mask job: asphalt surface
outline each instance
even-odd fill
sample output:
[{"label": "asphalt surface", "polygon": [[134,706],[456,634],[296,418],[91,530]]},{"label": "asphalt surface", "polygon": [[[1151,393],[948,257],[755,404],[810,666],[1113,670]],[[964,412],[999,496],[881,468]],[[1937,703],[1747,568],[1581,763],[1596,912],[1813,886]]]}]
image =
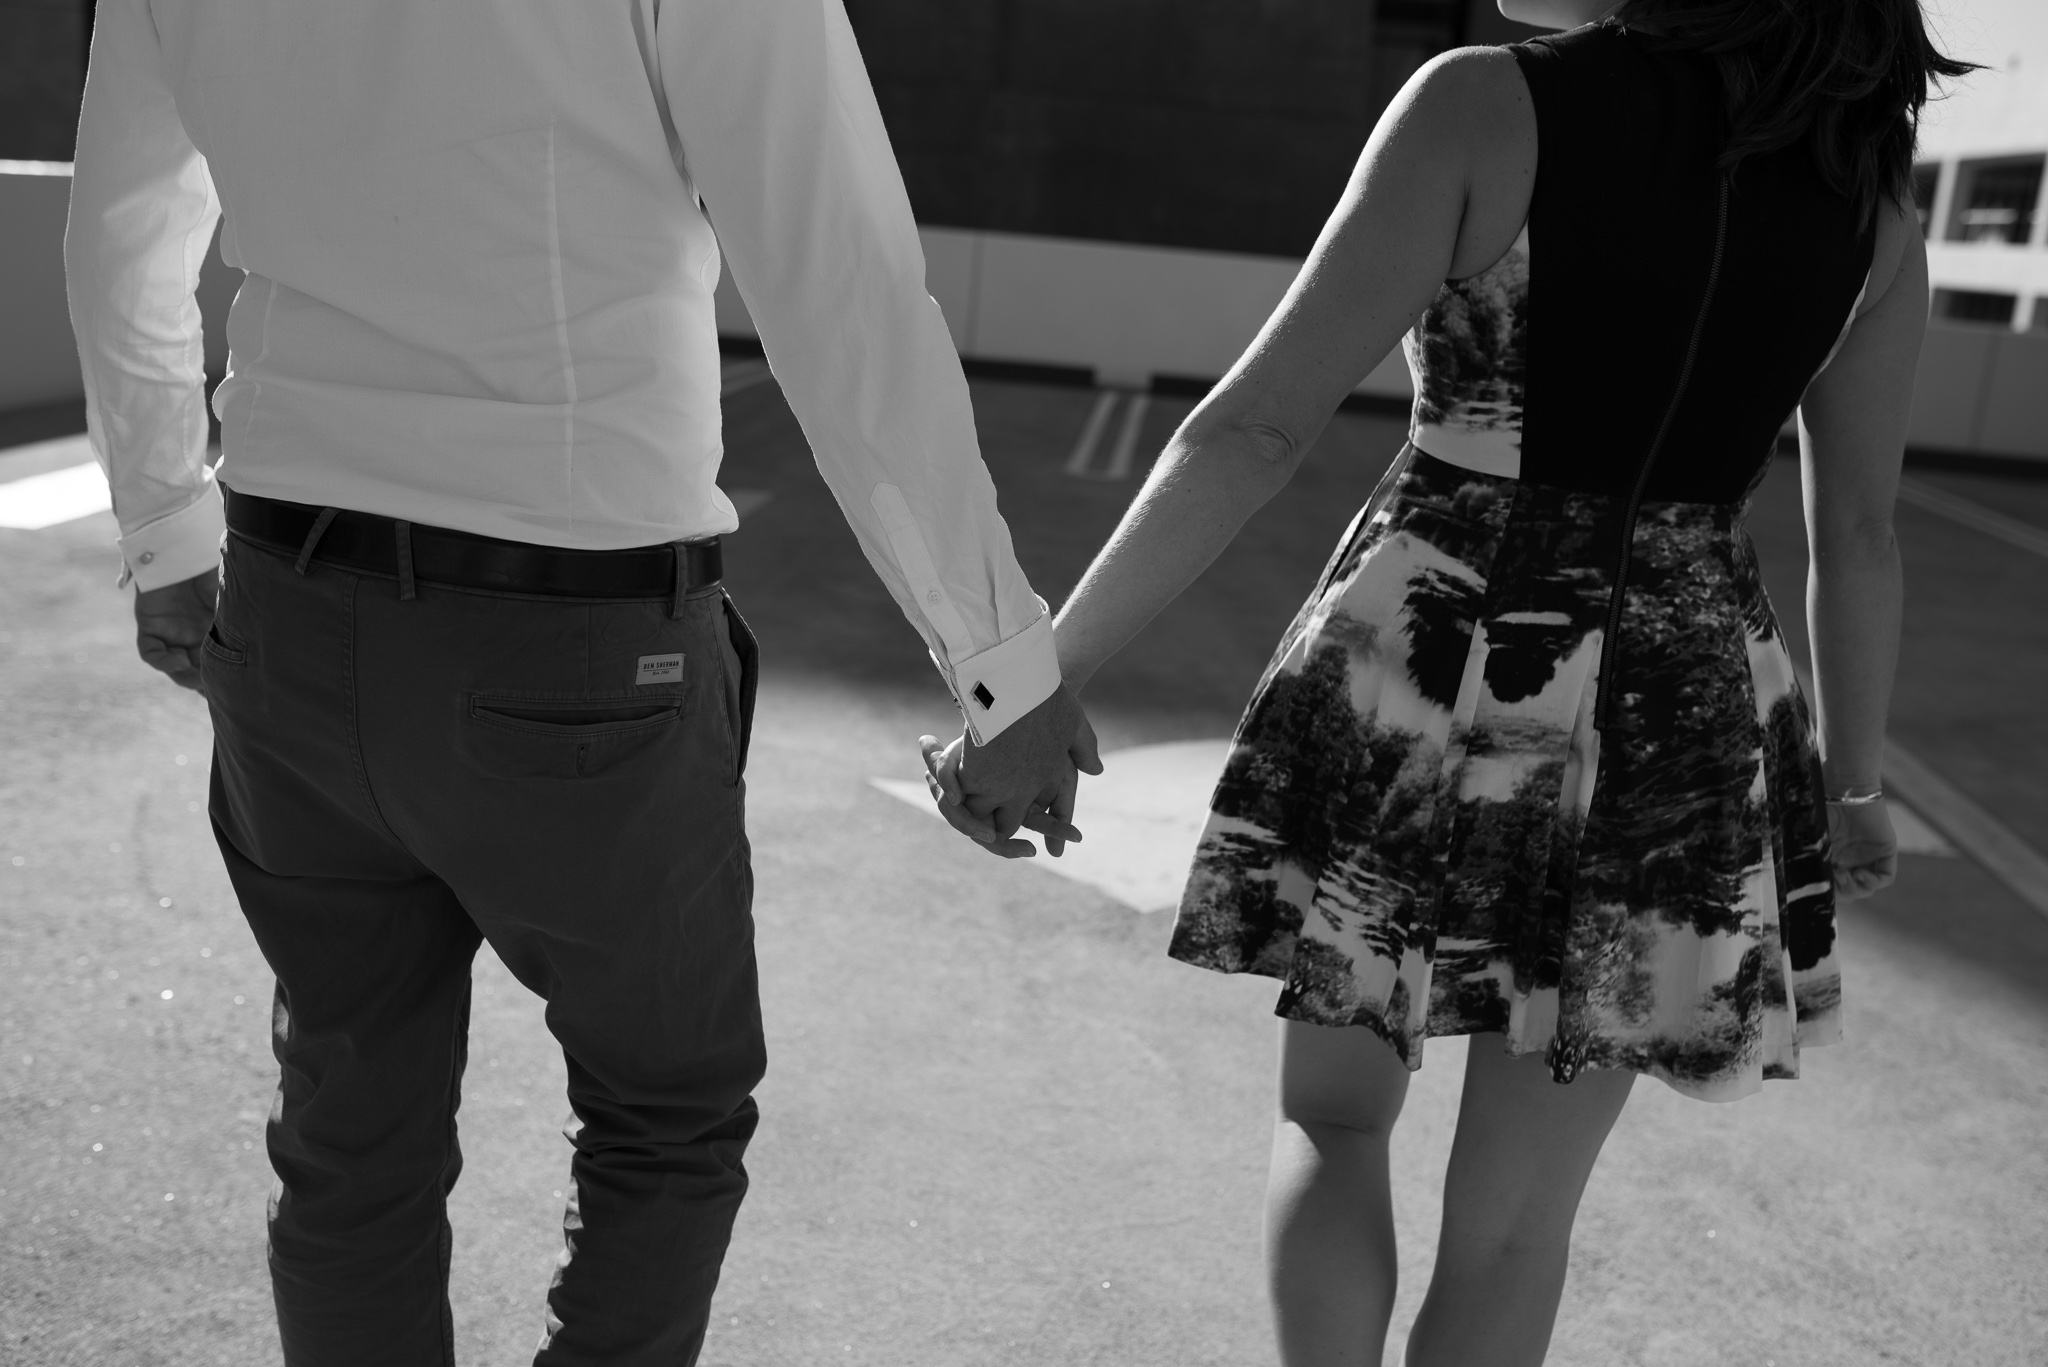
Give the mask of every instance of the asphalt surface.
[{"label": "asphalt surface", "polygon": [[[703,1361],[725,1367],[829,1364],[1271,1364],[1257,1224],[1271,1111],[1272,986],[1200,973],[1163,959],[1168,921],[1076,880],[990,859],[871,782],[916,777],[915,735],[946,727],[951,708],[912,633],[866,568],[772,383],[730,400],[726,487],[764,493],[727,551],[730,585],[763,641],[765,674],[749,782],[771,1067],[744,1208]],[[256,1364],[278,1360],[262,1254],[269,977],[237,913],[203,816],[209,737],[205,709],[136,662],[108,515],[0,534],[0,1365]],[[1723,1107],[1639,1083],[1587,1194],[1552,1363],[1646,1365],[2041,1364],[2048,1352],[2048,923],[1965,859],[1908,857],[1897,889],[1843,914],[1847,1041],[1807,1055],[1805,1079]],[[2023,552],[1908,508],[1899,514],[1911,595],[1894,733],[2039,848],[2047,846],[2048,575]],[[1279,631],[1400,439],[1396,421],[1340,415],[1301,475],[1201,582],[1102,674],[1086,699],[1109,750],[1225,736]],[[487,955],[480,960],[462,1124],[469,1164],[453,1202],[459,1362],[522,1363],[537,1339],[567,1166],[561,1065],[534,1001]],[[1049,600],[1064,595],[1136,486],[1061,473],[1093,398],[1083,391],[977,381],[983,440],[1027,569]],[[1422,1294],[1463,1046],[1438,1040],[1412,1092],[1394,1156],[1405,1275],[1389,1362]],[[1795,470],[1780,463],[1750,518],[1778,602],[1796,638],[1802,555]],[[2048,484],[1931,474],[1950,490],[2048,527]],[[1153,452],[1188,404],[1157,399],[1140,449]]]}]

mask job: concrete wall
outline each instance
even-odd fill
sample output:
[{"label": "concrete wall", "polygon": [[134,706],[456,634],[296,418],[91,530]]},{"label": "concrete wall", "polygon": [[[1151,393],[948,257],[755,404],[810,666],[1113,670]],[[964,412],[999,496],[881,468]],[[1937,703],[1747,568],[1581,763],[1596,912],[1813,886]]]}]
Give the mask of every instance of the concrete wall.
[{"label": "concrete wall", "polygon": [[88,18],[83,0],[0,0],[0,159],[69,161],[73,155],[85,66]]},{"label": "concrete wall", "polygon": [[[978,359],[1087,367],[1104,383],[1140,387],[1158,376],[1212,379],[1227,370],[1283,295],[1298,265],[1287,259],[927,227],[928,282],[964,355]],[[2048,335],[1935,322],[1929,326],[1917,379],[1909,442],[1918,447],[2048,460]],[[63,287],[62,240],[70,183],[68,174],[28,174],[0,171],[0,412],[75,399],[82,391]],[[217,243],[200,283],[210,373],[225,368],[224,319],[239,277],[218,260]],[[1398,350],[1361,383],[1361,392],[1400,399],[1410,391]],[[718,296],[720,331],[739,337],[754,333],[743,305],[727,280]]]},{"label": "concrete wall", "polygon": [[1928,449],[2048,460],[2048,332],[2017,333],[1994,327],[1952,325],[1931,320],[1923,344],[1908,434],[1909,445]]},{"label": "concrete wall", "polygon": [[919,222],[977,231],[1288,256],[1306,253],[1382,109],[1417,65],[1473,33],[1470,11],[1490,13],[1493,0],[1256,0],[848,0],[847,7]]},{"label": "concrete wall", "polygon": [[[928,227],[921,230],[927,259],[927,286],[944,313],[961,354],[972,359],[1088,368],[1106,385],[1144,388],[1155,376],[1213,380],[1229,369],[1280,301],[1301,263],[1284,258]],[[1408,374],[1397,350],[1360,385],[1360,392],[1404,399],[1410,392]],[[718,298],[720,331],[728,335],[753,337],[753,325],[729,277],[721,282]]]},{"label": "concrete wall", "polygon": [[71,184],[69,174],[0,174],[0,411],[74,399],[83,392],[67,311],[61,247]]}]

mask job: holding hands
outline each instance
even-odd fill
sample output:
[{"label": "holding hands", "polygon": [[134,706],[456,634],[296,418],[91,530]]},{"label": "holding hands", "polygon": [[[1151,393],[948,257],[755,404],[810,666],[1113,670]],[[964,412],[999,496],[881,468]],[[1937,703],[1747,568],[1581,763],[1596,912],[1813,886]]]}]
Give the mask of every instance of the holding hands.
[{"label": "holding hands", "polygon": [[1063,683],[1054,693],[984,746],[977,746],[964,734],[947,745],[931,734],[919,738],[927,782],[941,815],[957,830],[1004,859],[1035,856],[1035,846],[1015,834],[1023,827],[1043,834],[1049,854],[1060,856],[1067,842],[1081,840],[1081,832],[1071,825],[1079,773],[1102,773],[1095,735],[1074,693]]}]

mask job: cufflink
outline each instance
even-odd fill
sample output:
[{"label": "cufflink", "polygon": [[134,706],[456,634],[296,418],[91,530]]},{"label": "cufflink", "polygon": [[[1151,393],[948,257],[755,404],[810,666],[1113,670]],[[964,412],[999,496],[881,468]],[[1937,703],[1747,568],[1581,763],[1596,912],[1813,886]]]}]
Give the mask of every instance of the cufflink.
[{"label": "cufflink", "polygon": [[970,695],[986,710],[992,710],[996,698],[988,689],[985,683],[977,682]]}]

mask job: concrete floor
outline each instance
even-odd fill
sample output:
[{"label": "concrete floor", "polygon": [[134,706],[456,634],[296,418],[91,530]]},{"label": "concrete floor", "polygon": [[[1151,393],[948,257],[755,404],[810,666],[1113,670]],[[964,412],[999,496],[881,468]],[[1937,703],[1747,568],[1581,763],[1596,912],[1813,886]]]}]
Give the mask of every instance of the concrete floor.
[{"label": "concrete floor", "polygon": [[[837,515],[772,384],[730,401],[727,486],[768,492],[729,547],[729,582],[763,640],[766,673],[749,780],[771,1065],[748,1199],[704,1359],[722,1367],[835,1364],[1271,1364],[1259,1268],[1258,1214],[1270,1120],[1271,985],[1198,973],[1163,959],[1168,920],[1042,868],[992,861],[871,783],[916,777],[915,735],[946,726],[951,705]],[[261,1250],[269,979],[235,908],[205,826],[206,713],[135,662],[107,515],[37,531],[0,531],[0,1151],[0,1365],[273,1363],[277,1359]],[[1640,1084],[1589,1190],[1551,1362],[1644,1367],[2043,1363],[2048,1348],[2048,924],[1966,860],[1909,857],[1896,890],[1844,913],[1848,1041],[1808,1056],[1807,1079],[1719,1108]],[[2047,847],[2048,576],[2025,556],[1910,508],[1899,519],[1912,590],[1895,728],[1903,740],[2033,842]],[[1301,476],[1208,576],[1102,675],[1087,699],[1109,749],[1224,736],[1281,628],[1400,438],[1396,421],[1342,415]],[[480,963],[463,1123],[469,1165],[455,1198],[458,1358],[465,1366],[525,1361],[559,1235],[561,1067],[535,1002],[487,955]],[[1135,487],[1070,479],[1060,468],[1093,400],[1086,392],[977,381],[983,437],[1026,567],[1049,600],[1063,596]],[[1405,1279],[1390,1361],[1424,1288],[1463,1049],[1433,1043],[1395,1144]],[[1802,552],[1794,471],[1780,466],[1750,520],[1782,610],[1796,620]],[[1928,475],[2007,513],[2048,527],[2048,485]],[[1188,405],[1156,401],[1141,449],[1153,451]]]}]

